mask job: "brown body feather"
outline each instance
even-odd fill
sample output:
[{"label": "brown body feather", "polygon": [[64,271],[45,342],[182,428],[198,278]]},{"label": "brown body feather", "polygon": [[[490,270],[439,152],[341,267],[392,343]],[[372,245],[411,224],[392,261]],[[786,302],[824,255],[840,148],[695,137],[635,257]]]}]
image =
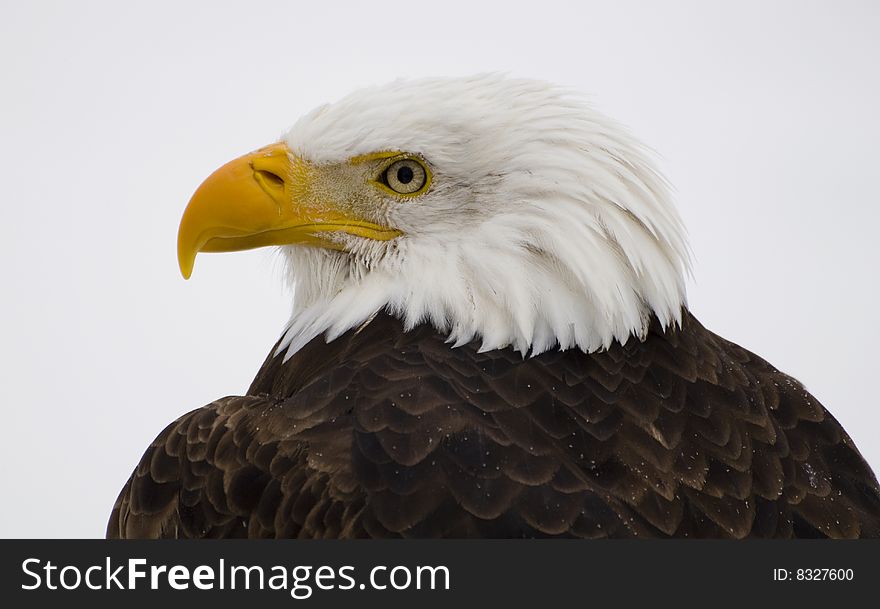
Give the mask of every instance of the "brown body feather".
[{"label": "brown body feather", "polygon": [[401,321],[384,314],[328,344],[319,336],[288,360],[270,354],[245,397],[226,397],[177,419],[153,442],[121,492],[108,525],[107,537],[595,537],[880,537],[880,490],[873,474],[842,427],[801,384],[748,351],[713,334],[685,311],[681,328],[662,331],[656,321],[645,341],[632,340],[601,353],[549,352],[526,360],[510,349],[479,353],[475,344],[453,349],[428,325],[404,333]]}]

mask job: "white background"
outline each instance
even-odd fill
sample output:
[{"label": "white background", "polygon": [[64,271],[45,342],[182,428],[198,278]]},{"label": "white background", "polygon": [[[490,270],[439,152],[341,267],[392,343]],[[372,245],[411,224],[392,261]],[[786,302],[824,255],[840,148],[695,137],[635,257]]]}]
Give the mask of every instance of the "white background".
[{"label": "white background", "polygon": [[300,114],[357,87],[402,76],[457,75],[498,70],[555,81],[588,92],[600,109],[625,123],[658,152],[691,235],[696,263],[690,306],[704,324],[797,377],[838,417],[875,468],[880,468],[877,326],[880,141],[880,4],[873,2],[484,2],[436,0],[341,2],[17,2],[3,0],[0,12],[0,286],[0,405],[0,537],[102,537],[111,504],[148,443],[175,417],[222,395],[243,393],[286,321],[290,298],[281,287],[279,265],[271,251],[200,256],[191,282],[181,280],[175,257],[177,223],[188,198],[203,178],[225,161],[276,139]]}]

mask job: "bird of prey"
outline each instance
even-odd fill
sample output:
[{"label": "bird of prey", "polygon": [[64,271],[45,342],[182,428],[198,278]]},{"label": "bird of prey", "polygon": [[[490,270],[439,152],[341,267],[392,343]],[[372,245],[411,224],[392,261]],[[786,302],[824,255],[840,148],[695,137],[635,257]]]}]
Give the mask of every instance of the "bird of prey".
[{"label": "bird of prey", "polygon": [[207,179],[190,199],[179,228],[178,253],[182,274],[189,278],[198,252],[225,252],[267,246],[281,247],[293,289],[293,315],[245,395],[225,397],[180,417],[153,440],[117,499],[106,533],[111,538],[383,538],[684,537],[699,538],[851,538],[880,536],[880,492],[876,478],[843,428],[802,384],[754,354],[704,328],[687,307],[685,289],[690,254],[682,224],[647,149],[572,92],[538,81],[483,74],[477,77],[409,80],[363,89],[303,116],[279,141],[226,164]]}]

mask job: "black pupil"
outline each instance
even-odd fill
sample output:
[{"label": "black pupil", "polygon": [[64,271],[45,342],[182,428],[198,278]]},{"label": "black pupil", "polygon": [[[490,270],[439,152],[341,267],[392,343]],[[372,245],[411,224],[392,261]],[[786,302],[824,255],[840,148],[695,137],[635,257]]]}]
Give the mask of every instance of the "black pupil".
[{"label": "black pupil", "polygon": [[414,177],[414,173],[411,167],[405,166],[401,166],[397,171],[396,176],[398,181],[402,184],[408,184],[412,181]]}]

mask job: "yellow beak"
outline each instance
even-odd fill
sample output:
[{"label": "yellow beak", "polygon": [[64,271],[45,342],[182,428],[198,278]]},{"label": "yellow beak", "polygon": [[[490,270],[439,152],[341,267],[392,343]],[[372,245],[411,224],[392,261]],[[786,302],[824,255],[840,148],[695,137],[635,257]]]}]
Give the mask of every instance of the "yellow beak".
[{"label": "yellow beak", "polygon": [[399,231],[349,217],[336,206],[312,201],[313,183],[318,172],[314,166],[290,154],[286,145],[280,143],[266,147],[227,163],[202,183],[191,199],[183,215],[178,233],[178,259],[181,272],[187,280],[191,275],[196,255],[200,252],[230,252],[275,245],[299,244],[340,249],[339,245],[322,233],[341,232],[384,241],[401,235]]}]

